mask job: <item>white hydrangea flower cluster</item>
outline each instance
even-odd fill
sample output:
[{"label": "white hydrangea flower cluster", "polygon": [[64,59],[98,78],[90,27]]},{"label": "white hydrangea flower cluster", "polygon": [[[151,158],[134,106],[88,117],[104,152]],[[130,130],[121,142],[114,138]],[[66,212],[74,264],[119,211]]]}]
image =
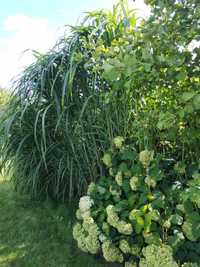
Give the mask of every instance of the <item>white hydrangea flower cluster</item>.
[{"label": "white hydrangea flower cluster", "polygon": [[122,186],[123,180],[122,172],[120,171],[118,171],[115,177],[115,179],[116,183],[120,186]]},{"label": "white hydrangea flower cluster", "polygon": [[156,186],[156,182],[153,178],[152,180],[152,176],[151,178],[148,174],[147,177],[145,179],[145,183],[150,187],[155,188]]},{"label": "white hydrangea flower cluster", "polygon": [[111,154],[107,153],[105,154],[104,155],[102,159],[103,163],[108,167],[110,168],[112,165],[112,161]]},{"label": "white hydrangea flower cluster", "polygon": [[178,267],[178,264],[174,261],[173,256],[173,252],[171,247],[167,245],[155,246],[157,245],[152,244],[148,246],[144,248],[143,248],[142,252],[144,256],[145,257],[140,260],[140,267],[146,267],[153,266],[158,267],[162,266],[169,267]]},{"label": "white hydrangea flower cluster", "polygon": [[120,250],[125,254],[129,254],[137,256],[139,255],[140,250],[139,246],[135,245],[130,245],[127,240],[123,239],[121,241],[120,239],[119,246]]},{"label": "white hydrangea flower cluster", "polygon": [[102,245],[102,249],[104,258],[109,262],[117,262],[122,263],[124,259],[123,256],[123,255],[120,250],[120,249],[115,246],[111,241],[105,241]]},{"label": "white hydrangea flower cluster", "polygon": [[111,185],[109,189],[109,190],[112,195],[118,197],[120,197],[121,193],[121,190],[118,190],[114,189]]},{"label": "white hydrangea flower cluster", "polygon": [[119,218],[117,214],[114,209],[114,206],[113,205],[109,205],[109,207],[108,205],[106,209],[107,215],[107,222],[112,226],[116,228],[117,228],[118,222],[119,222]]},{"label": "white hydrangea flower cluster", "polygon": [[73,229],[73,236],[74,238],[77,242],[80,249],[85,252],[89,252],[92,254],[96,254],[100,250],[99,233],[99,229],[97,225],[94,221],[92,217],[88,214],[88,216],[87,217],[85,212],[84,214],[86,215],[84,216],[82,225],[79,223],[76,224]]},{"label": "white hydrangea flower cluster", "polygon": [[133,228],[131,224],[130,223],[126,223],[126,222],[122,220],[118,222],[117,227],[118,232],[125,235],[131,235],[133,231]]},{"label": "white hydrangea flower cluster", "polygon": [[133,191],[137,191],[139,186],[139,178],[137,176],[133,176],[130,180],[130,186]]},{"label": "white hydrangea flower cluster", "polygon": [[125,254],[130,254],[131,252],[131,248],[127,240],[123,239],[124,240],[120,240],[119,245],[120,250]]},{"label": "white hydrangea flower cluster", "polygon": [[94,191],[96,187],[96,184],[93,182],[91,182],[88,187],[87,194],[90,196]]},{"label": "white hydrangea flower cluster", "polygon": [[99,239],[102,243],[106,241],[107,239],[107,237],[103,234],[102,233],[99,235]]},{"label": "white hydrangea flower cluster", "polygon": [[139,157],[139,161],[142,163],[145,168],[148,167],[148,166],[153,159],[154,153],[154,151],[144,150],[140,152]]},{"label": "white hydrangea flower cluster", "polygon": [[79,204],[79,208],[82,213],[86,212],[87,211],[91,208],[94,203],[94,201],[89,197],[91,196],[84,196],[80,198]]},{"label": "white hydrangea flower cluster", "polygon": [[123,147],[123,145],[125,141],[123,137],[119,136],[118,136],[114,138],[113,141],[114,144],[117,149],[122,149]]},{"label": "white hydrangea flower cluster", "polygon": [[[143,168],[141,172],[133,169],[135,161],[131,167],[129,163],[130,163],[132,159],[131,150],[125,151],[124,138],[118,136],[113,140],[114,148],[112,147],[110,151],[104,154],[102,160],[106,167],[107,176],[101,178],[99,183],[91,182],[89,186],[88,185],[87,195],[80,198],[79,204],[79,208],[76,212],[76,216],[79,221],[74,227],[73,232],[74,239],[76,240],[80,249],[85,252],[96,254],[102,251],[106,261],[124,263],[126,267],[136,267],[138,263],[137,258],[141,256],[142,250],[141,246],[133,242],[132,235],[136,228],[134,223],[142,223],[134,220],[142,213],[147,211],[141,211],[140,208],[134,209],[130,212],[128,209],[134,208],[135,198],[135,192],[139,189],[141,184],[144,183],[143,172]],[[146,170],[147,175],[150,164],[153,159],[153,151],[144,150],[139,153],[139,160]],[[111,154],[113,150],[115,154]]]},{"label": "white hydrangea flower cluster", "polygon": [[132,234],[133,230],[132,225],[130,223],[126,223],[125,221],[119,219],[119,217],[115,211],[114,207],[113,205],[109,205],[106,209],[107,215],[107,222],[113,227],[117,229],[119,233],[126,235],[128,235]]},{"label": "white hydrangea flower cluster", "polygon": [[97,237],[92,235],[93,234],[89,234],[86,238],[85,241],[86,247],[89,253],[90,252],[92,254],[97,254],[100,249],[100,243]]},{"label": "white hydrangea flower cluster", "polygon": [[86,234],[80,223],[76,223],[74,227],[73,228],[73,236],[76,241],[77,241],[78,247],[80,249],[84,252],[88,252],[88,250],[86,246],[85,239],[86,238]]}]

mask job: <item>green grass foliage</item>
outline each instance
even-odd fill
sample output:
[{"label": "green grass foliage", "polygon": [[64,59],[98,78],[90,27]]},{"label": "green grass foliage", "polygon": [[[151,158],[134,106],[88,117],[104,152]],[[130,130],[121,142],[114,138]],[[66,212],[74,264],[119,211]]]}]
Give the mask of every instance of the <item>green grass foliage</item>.
[{"label": "green grass foliage", "polygon": [[51,267],[94,267],[117,267],[117,265],[106,264],[103,260],[83,254],[77,249],[72,236],[72,226],[74,218],[73,214],[74,206],[72,205],[68,205],[67,210],[65,205],[56,205],[50,201],[41,202],[32,200],[29,196],[20,194],[13,192],[13,185],[8,181],[4,181],[0,176],[0,260],[0,267],[42,267],[46,266]]}]

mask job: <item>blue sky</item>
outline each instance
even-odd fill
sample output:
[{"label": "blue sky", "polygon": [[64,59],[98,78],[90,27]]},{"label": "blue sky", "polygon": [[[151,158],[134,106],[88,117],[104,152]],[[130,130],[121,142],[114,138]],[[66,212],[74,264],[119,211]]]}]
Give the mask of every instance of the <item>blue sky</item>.
[{"label": "blue sky", "polygon": [[2,27],[2,22],[5,21],[8,16],[13,16],[17,14],[23,14],[30,17],[39,17],[46,18],[50,21],[56,25],[60,26],[66,23],[74,24],[81,13],[85,11],[97,9],[102,8],[111,8],[115,1],[113,0],[54,0],[8,0],[1,3],[0,14],[0,34],[6,34]]},{"label": "blue sky", "polygon": [[[5,1],[2,1],[0,9],[0,87],[10,87],[10,80],[20,72],[26,66],[33,61],[33,57],[30,52],[23,53],[25,50],[30,49],[38,50],[40,52],[44,52],[51,48],[59,37],[64,33],[64,25],[70,24],[74,25],[84,12],[103,8],[110,9],[116,1],[114,0],[9,0]],[[133,7],[139,9],[138,14],[144,16],[148,15],[149,11],[142,0],[136,0]],[[134,1],[128,0],[132,3]]]}]

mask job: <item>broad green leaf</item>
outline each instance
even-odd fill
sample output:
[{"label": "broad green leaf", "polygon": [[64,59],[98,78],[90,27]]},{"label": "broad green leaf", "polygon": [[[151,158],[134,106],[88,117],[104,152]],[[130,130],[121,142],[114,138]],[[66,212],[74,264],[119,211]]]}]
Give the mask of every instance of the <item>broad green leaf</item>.
[{"label": "broad green leaf", "polygon": [[129,215],[129,219],[132,220],[136,220],[139,216],[140,218],[143,214],[144,213],[140,210],[133,209],[130,213]]},{"label": "broad green leaf", "polygon": [[143,218],[138,216],[134,222],[134,227],[135,231],[137,234],[141,233],[143,228],[144,228],[144,219]]},{"label": "broad green leaf", "polygon": [[176,117],[175,116],[175,115],[167,111],[168,112],[162,113],[160,113],[159,118],[159,120],[157,124],[157,128],[160,130],[168,129],[172,127],[174,125]]},{"label": "broad green leaf", "polygon": [[187,102],[191,99],[196,95],[196,92],[184,92],[181,97],[181,101],[183,102]]},{"label": "broad green leaf", "polygon": [[144,231],[145,233],[149,233],[151,229],[152,220],[151,215],[150,213],[146,214],[144,216]]},{"label": "broad green leaf", "polygon": [[172,224],[178,225],[182,225],[183,221],[183,217],[177,214],[173,214],[175,215],[171,215],[170,220]]},{"label": "broad green leaf", "polygon": [[180,81],[183,80],[185,80],[187,76],[187,72],[186,71],[182,71],[180,72],[176,75],[176,79]]},{"label": "broad green leaf", "polygon": [[198,240],[200,237],[200,221],[198,222],[185,221],[182,227],[182,228],[185,235],[189,240],[194,242]]},{"label": "broad green leaf", "polygon": [[193,105],[195,109],[196,110],[200,110],[200,94],[198,94],[194,97],[193,101]]}]

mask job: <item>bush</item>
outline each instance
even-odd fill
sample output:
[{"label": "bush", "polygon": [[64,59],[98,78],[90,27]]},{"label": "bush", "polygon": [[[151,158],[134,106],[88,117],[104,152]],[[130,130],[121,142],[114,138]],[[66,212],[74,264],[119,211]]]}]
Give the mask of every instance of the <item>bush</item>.
[{"label": "bush", "polygon": [[115,137],[112,146],[104,155],[102,160],[106,168],[105,176],[100,177],[98,181],[89,185],[87,195],[81,198],[79,204],[79,208],[76,213],[78,221],[74,228],[73,234],[78,243],[79,248],[86,252],[96,254],[102,252],[105,259],[110,262],[121,262],[128,261],[127,266],[135,266],[140,258],[140,267],[147,266],[178,266],[173,259],[173,254],[178,261],[184,262],[185,258],[181,254],[187,247],[187,260],[194,261],[199,261],[200,254],[198,248],[200,241],[200,193],[200,178],[196,176],[196,179],[190,178],[187,186],[181,183],[182,179],[176,173],[164,168],[165,159],[162,158],[162,155],[156,154],[148,149],[138,152],[130,142],[127,146],[122,137]]},{"label": "bush", "polygon": [[165,167],[169,169],[175,168],[176,174],[181,177],[183,185],[195,172],[199,176],[200,111],[199,68],[200,64],[199,33],[199,8],[198,1],[156,1],[148,1],[151,7],[151,17],[137,25],[135,16],[121,0],[112,12],[96,12],[90,13],[86,23],[78,27],[73,28],[71,36],[63,38],[54,49],[45,55],[37,55],[37,62],[27,68],[16,84],[16,93],[10,105],[5,119],[2,123],[5,140],[0,152],[4,157],[2,167],[9,161],[8,171],[12,169],[13,179],[17,188],[30,192],[34,196],[50,196],[57,199],[70,199],[74,196],[80,196],[86,189],[89,182],[97,179],[103,173],[100,158],[114,136],[121,135],[132,140],[137,151],[142,151],[147,146],[157,154],[162,154],[165,159]]},{"label": "bush", "polygon": [[120,97],[122,108],[125,104],[129,110],[127,117],[129,131],[127,137],[132,139],[139,150],[143,150],[146,145],[155,151],[157,151],[172,160],[179,161],[182,166],[187,165],[185,178],[189,175],[188,168],[193,168],[199,164],[200,122],[200,104],[199,75],[200,56],[199,41],[199,22],[200,10],[197,1],[147,1],[151,6],[151,15],[149,19],[136,29],[125,32],[123,38],[113,40],[112,44],[104,53],[100,43],[98,53],[94,52],[92,59],[96,62],[95,69],[99,69],[112,88],[107,97],[110,102],[116,97]]}]

